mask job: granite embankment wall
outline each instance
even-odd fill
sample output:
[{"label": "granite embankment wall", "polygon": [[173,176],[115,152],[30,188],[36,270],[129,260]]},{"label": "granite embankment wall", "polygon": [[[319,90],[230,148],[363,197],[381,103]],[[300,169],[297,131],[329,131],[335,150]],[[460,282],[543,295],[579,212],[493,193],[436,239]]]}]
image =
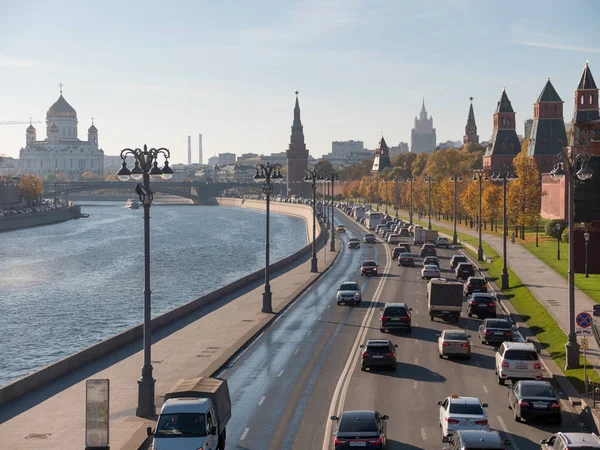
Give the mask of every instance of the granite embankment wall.
[{"label": "granite embankment wall", "polygon": [[[52,381],[134,341],[142,338],[143,334],[142,323],[120,333],[41,369],[12,383],[0,388],[0,406],[26,394]],[[200,308],[217,300],[264,277],[264,268],[242,278],[172,310],[153,319],[151,324],[152,330],[156,330],[181,318]],[[309,242],[305,247],[270,266],[272,272],[282,269],[306,255],[310,255],[312,244],[312,208],[306,205],[282,203],[272,209],[273,212],[288,214],[310,219],[309,235]],[[243,205],[240,198],[239,204],[228,201],[233,199],[219,199],[218,203],[224,206],[237,206],[255,209],[265,209],[264,202],[246,200]],[[317,241],[320,245],[324,237],[322,228],[317,222]]]},{"label": "granite embankment wall", "polygon": [[81,206],[71,206],[70,208],[55,210],[0,216],[0,232],[45,225],[57,223],[80,217],[81,211]]}]

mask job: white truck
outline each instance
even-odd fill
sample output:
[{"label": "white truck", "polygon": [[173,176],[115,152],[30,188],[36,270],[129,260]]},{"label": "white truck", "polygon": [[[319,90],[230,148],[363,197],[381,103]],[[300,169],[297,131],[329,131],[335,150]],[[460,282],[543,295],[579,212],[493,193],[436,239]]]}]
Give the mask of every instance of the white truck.
[{"label": "white truck", "polygon": [[461,312],[463,305],[463,293],[464,287],[463,283],[455,281],[433,280],[429,281],[427,289],[428,297],[428,308],[431,322],[435,316],[449,321],[459,322]]},{"label": "white truck", "polygon": [[364,207],[356,205],[353,208],[353,213],[354,219],[358,221],[363,218],[365,217],[365,215],[366,211]]},{"label": "white truck", "polygon": [[228,389],[227,381],[223,379],[204,377],[181,380],[171,391],[167,393],[154,432],[149,426],[147,430],[148,436],[153,436],[152,450],[168,450],[201,449],[225,450],[226,426],[231,416],[231,402]]},{"label": "white truck", "polygon": [[424,228],[415,228],[413,232],[414,236],[414,245],[421,245],[427,242],[431,242],[435,243],[438,237],[438,230],[428,230]]}]

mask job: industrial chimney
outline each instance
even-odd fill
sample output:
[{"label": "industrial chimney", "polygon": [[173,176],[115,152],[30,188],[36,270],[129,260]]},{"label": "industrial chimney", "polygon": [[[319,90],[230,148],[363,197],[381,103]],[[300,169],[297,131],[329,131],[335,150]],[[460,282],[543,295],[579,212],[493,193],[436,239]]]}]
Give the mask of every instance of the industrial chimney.
[{"label": "industrial chimney", "polygon": [[188,165],[191,165],[191,154],[192,148],[191,139],[191,135],[188,135]]},{"label": "industrial chimney", "polygon": [[202,138],[202,134],[199,134],[199,163],[201,166],[203,159],[203,151]]}]

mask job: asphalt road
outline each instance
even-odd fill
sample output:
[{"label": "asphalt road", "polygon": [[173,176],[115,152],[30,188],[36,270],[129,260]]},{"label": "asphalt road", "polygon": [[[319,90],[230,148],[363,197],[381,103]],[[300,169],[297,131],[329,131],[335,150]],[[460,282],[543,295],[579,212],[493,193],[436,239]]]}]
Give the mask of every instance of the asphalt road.
[{"label": "asphalt road", "polygon": [[[360,250],[343,247],[337,263],[220,375],[228,379],[233,405],[232,417],[227,430],[227,449],[328,449],[332,447],[330,416],[344,410],[373,409],[390,416],[388,423],[388,449],[443,449],[436,402],[454,393],[478,397],[490,406],[486,410],[491,428],[499,430],[510,439],[514,450],[539,449],[539,441],[557,431],[580,431],[578,417],[563,408],[563,423],[559,426],[540,423],[516,423],[507,407],[507,386],[498,386],[494,373],[494,352],[491,346],[481,345],[477,337],[478,320],[462,316],[459,326],[471,331],[473,353],[470,361],[439,359],[437,353],[437,332],[454,326],[438,321],[431,322],[427,313],[426,282],[420,278],[420,258],[415,268],[398,267],[391,257],[387,244],[361,244]],[[386,337],[397,343],[397,371],[361,372],[358,347],[368,339]],[[412,333],[384,334],[379,331],[379,309],[382,303],[405,301],[412,309]],[[336,306],[334,295],[339,284],[347,280],[360,280],[363,293],[362,306]],[[362,237],[364,229],[337,210],[336,220],[346,225],[347,233],[340,236],[345,244],[350,237]],[[360,277],[359,268],[361,259],[377,259],[382,275],[375,277]],[[438,250],[442,272],[450,277],[449,260],[455,250]]]}]

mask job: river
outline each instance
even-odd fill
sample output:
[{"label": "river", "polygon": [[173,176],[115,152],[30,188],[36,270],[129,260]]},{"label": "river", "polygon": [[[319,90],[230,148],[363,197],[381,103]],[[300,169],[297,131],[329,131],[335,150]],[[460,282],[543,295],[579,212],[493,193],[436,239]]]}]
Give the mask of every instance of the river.
[{"label": "river", "polygon": [[[90,214],[89,218],[68,221],[58,224],[1,233],[0,242],[0,387],[141,322],[143,317],[143,209],[132,210],[116,205],[82,206],[82,212]],[[211,206],[157,205],[151,209],[151,268],[152,316],[156,316],[264,267],[265,221],[264,213],[245,209]],[[306,225],[304,219],[271,213],[271,261],[276,262],[307,244]]]}]

